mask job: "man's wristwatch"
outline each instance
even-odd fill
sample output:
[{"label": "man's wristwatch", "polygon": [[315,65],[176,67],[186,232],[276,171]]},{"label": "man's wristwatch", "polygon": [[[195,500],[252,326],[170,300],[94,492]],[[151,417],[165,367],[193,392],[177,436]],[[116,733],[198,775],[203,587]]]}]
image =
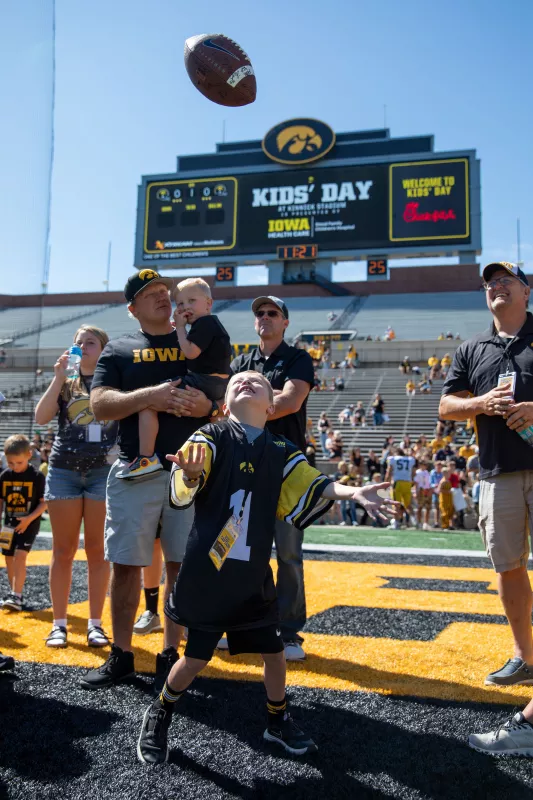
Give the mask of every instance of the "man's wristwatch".
[{"label": "man's wristwatch", "polygon": [[209,416],[211,418],[216,418],[220,415],[220,410],[216,402],[217,401],[212,401],[212,405]]}]

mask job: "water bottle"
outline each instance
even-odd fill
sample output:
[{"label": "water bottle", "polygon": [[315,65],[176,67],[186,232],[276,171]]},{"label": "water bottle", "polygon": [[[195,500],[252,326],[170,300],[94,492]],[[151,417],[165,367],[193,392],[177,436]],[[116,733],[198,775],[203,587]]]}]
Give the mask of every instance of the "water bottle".
[{"label": "water bottle", "polygon": [[68,361],[65,369],[66,375],[68,379],[74,379],[79,376],[81,359],[82,357],[82,351],[80,347],[74,344],[69,350]]},{"label": "water bottle", "polygon": [[529,445],[533,447],[533,426],[529,426],[525,431],[518,432],[520,437]]}]

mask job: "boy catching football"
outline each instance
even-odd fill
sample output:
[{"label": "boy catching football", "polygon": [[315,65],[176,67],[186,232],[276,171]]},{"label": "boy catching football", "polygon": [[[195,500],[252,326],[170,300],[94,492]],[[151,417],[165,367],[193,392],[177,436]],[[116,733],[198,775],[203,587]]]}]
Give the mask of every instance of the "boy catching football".
[{"label": "boy catching football", "polygon": [[195,517],[179,576],[164,611],[175,623],[189,627],[185,655],[172,667],[162,692],[146,710],[137,748],[139,760],[152,766],[168,760],[168,728],[179,699],[210,660],[220,638],[226,631],[230,655],[260,652],[264,663],[264,680],[267,697],[267,725],[263,738],[295,756],[317,751],[314,741],[296,725],[288,712],[285,691],[286,666],[283,640],[280,634],[277,601],[270,561],[276,516],[303,530],[328,509],[335,499],[354,499],[371,515],[386,519],[397,504],[378,495],[390,484],[373,484],[364,488],[342,486],[310,466],[302,453],[289,441],[265,429],[265,423],[273,408],[272,385],[259,372],[241,372],[230,378],[225,399],[229,419],[221,425],[208,424],[196,432],[176,455],[166,457],[174,463],[171,478],[170,501],[174,508],[186,508],[195,500]]}]

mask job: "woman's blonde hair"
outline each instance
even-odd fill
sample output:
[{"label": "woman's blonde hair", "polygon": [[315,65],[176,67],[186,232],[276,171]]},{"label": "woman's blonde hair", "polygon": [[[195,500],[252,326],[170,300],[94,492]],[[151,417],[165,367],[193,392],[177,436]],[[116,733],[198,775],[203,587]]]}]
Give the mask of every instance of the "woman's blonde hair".
[{"label": "woman's blonde hair", "polygon": [[[102,351],[109,341],[109,336],[104,330],[96,326],[92,326],[87,324],[82,324],[77,330],[73,338],[73,342],[75,343],[80,333],[86,332],[92,334],[100,342]],[[70,397],[80,394],[85,394],[86,391],[82,381],[81,372],[79,376],[65,384],[63,388],[63,395],[67,400],[65,393]]]}]

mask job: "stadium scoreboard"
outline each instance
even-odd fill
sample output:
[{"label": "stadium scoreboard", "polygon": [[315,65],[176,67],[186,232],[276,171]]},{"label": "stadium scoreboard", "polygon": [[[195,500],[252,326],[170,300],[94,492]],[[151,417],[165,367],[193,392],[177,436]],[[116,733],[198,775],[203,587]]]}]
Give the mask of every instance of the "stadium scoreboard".
[{"label": "stadium scoreboard", "polygon": [[[425,157],[400,156],[340,164],[325,162],[298,166],[237,168],[189,177],[188,173],[165,176],[144,177],[140,190],[135,265],[185,266],[186,262],[213,265],[226,261],[236,264],[327,258],[334,260],[424,254],[444,254],[480,250],[479,215],[479,166],[474,151],[449,154],[428,153]],[[473,206],[478,216],[472,225]]]}]

